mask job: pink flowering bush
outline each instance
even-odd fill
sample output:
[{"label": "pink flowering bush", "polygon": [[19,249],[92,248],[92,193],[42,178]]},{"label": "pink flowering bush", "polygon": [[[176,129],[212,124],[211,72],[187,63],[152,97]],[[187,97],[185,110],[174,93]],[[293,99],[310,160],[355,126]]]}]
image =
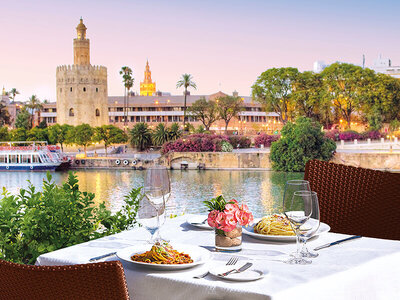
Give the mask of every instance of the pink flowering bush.
[{"label": "pink flowering bush", "polygon": [[363,135],[365,139],[366,139],[370,138],[371,140],[374,139],[379,139],[383,136],[382,135],[378,130],[369,130],[371,131],[364,132]]},{"label": "pink flowering bush", "polygon": [[246,226],[252,223],[254,219],[252,214],[249,210],[248,206],[242,202],[241,206],[237,201],[233,199],[227,202],[221,195],[217,197],[208,201],[204,201],[205,205],[209,208],[209,212],[207,220],[209,225],[212,227],[225,232],[229,232],[236,228],[237,225]]},{"label": "pink flowering bush", "polygon": [[261,145],[264,145],[264,147],[270,147],[272,143],[280,139],[280,135],[270,135],[263,133],[259,135],[258,135],[255,140],[255,146],[260,149]]},{"label": "pink flowering bush", "polygon": [[221,151],[222,143],[224,141],[229,142],[228,137],[223,135],[201,134],[192,134],[194,135],[189,135],[179,139],[175,141],[168,142],[163,145],[161,150],[162,154],[170,152],[217,152]]},{"label": "pink flowering bush", "polygon": [[340,132],[339,135],[339,140],[350,141],[357,139],[357,140],[361,140],[363,139],[363,135],[355,131],[353,131],[349,130],[349,131]]},{"label": "pink flowering bush", "polygon": [[251,144],[251,140],[248,137],[244,136],[232,135],[233,136],[229,136],[229,141],[230,143],[235,149],[240,148],[249,148]]},{"label": "pink flowering bush", "polygon": [[334,141],[339,141],[339,134],[340,134],[339,130],[335,129],[330,129],[332,130],[325,131],[325,137],[330,139]]}]

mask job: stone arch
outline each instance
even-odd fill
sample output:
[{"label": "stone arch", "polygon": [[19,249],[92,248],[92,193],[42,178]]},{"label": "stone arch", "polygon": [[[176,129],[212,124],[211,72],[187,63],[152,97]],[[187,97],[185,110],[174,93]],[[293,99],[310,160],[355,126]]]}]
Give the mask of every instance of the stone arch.
[{"label": "stone arch", "polygon": [[71,108],[69,110],[69,116],[72,117],[74,116],[74,110],[75,109]]},{"label": "stone arch", "polygon": [[100,111],[97,107],[95,111],[95,116],[98,117],[100,116]]}]

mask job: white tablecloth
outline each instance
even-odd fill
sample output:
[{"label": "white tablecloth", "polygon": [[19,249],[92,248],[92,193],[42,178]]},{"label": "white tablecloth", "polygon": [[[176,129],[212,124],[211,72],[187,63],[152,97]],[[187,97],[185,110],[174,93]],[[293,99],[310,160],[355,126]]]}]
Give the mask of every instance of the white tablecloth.
[{"label": "white tablecloth", "polygon": [[[318,251],[320,256],[314,259],[311,265],[290,265],[280,262],[283,253],[291,253],[297,246],[293,243],[277,243],[262,241],[243,235],[243,251],[236,254],[241,257],[240,263],[251,259],[256,268],[269,271],[268,275],[258,281],[242,283],[219,280],[210,275],[202,279],[192,279],[194,275],[200,274],[207,270],[208,263],[188,270],[169,272],[160,272],[138,268],[124,263],[124,268],[131,299],[298,299],[400,299],[400,241],[365,238],[365,237]],[[97,256],[139,243],[143,243],[150,236],[144,228],[136,228],[126,232],[41,255],[37,260],[37,265],[56,265],[88,263],[89,258]],[[162,230],[163,237],[174,242],[213,247],[214,242],[214,231],[199,230],[185,223],[187,215],[172,219],[168,219]],[[345,234],[325,233],[308,243],[310,248],[347,237]],[[212,253],[213,261],[227,261],[230,255],[221,253]],[[115,260],[115,257],[107,260]]]}]

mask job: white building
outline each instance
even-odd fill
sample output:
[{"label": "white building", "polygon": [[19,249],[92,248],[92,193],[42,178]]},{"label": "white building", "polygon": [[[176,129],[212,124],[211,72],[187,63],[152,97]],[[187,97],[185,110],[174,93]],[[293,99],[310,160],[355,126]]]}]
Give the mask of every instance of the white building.
[{"label": "white building", "polygon": [[391,59],[382,57],[382,55],[379,55],[377,59],[374,62],[373,66],[371,67],[375,72],[389,75],[395,78],[400,78],[400,66],[392,66],[392,64]]},{"label": "white building", "polygon": [[313,70],[315,73],[319,73],[323,71],[328,65],[323,61],[315,61],[313,65]]}]

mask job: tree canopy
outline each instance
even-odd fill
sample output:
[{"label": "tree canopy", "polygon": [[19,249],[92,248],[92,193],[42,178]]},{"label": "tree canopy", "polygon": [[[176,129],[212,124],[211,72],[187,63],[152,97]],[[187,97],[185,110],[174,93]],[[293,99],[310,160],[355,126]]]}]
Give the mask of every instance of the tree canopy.
[{"label": "tree canopy", "polygon": [[201,97],[201,98],[195,101],[189,109],[190,115],[202,122],[206,130],[207,131],[208,131],[211,125],[217,120],[218,120],[219,115],[218,114],[218,109],[215,101],[211,100],[207,101],[205,97]]},{"label": "tree canopy", "polygon": [[226,95],[228,96],[222,97],[217,99],[217,105],[218,117],[223,120],[224,120],[225,124],[225,132],[227,132],[228,126],[232,118],[237,117],[239,113],[243,110],[243,102],[241,98],[240,97],[232,96]]}]

